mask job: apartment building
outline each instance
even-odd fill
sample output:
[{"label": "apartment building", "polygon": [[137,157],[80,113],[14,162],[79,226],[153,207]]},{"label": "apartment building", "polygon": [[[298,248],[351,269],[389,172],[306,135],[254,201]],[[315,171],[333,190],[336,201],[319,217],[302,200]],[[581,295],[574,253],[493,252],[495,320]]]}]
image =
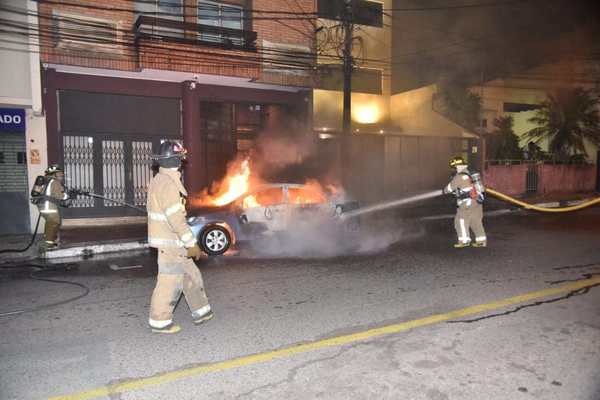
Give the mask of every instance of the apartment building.
[{"label": "apartment building", "polygon": [[[141,206],[145,205],[146,186],[151,176],[150,157],[162,141],[168,139],[182,140],[190,153],[184,183],[193,196],[224,175],[227,163],[239,153],[249,149],[257,135],[265,131],[285,131],[288,124],[310,126],[312,74],[314,63],[314,27],[311,19],[315,12],[313,0],[229,0],[225,1],[191,0],[119,0],[109,2],[57,0],[41,2],[39,6],[39,33],[48,142],[48,161],[65,165],[68,186],[101,193],[108,198]],[[134,216],[137,212],[110,201],[81,197],[67,212],[67,218],[110,217]]]}]

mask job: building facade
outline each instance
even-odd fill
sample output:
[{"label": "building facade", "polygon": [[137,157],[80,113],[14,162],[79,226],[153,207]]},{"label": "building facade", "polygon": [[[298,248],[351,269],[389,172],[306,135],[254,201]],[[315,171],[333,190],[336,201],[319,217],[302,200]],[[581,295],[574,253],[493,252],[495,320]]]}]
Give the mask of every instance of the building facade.
[{"label": "building facade", "polygon": [[312,73],[314,62],[314,29],[310,21],[314,8],[314,1],[227,0],[222,2],[195,0],[141,2],[120,0],[101,4],[94,1],[40,3],[39,12],[39,34],[48,143],[48,161],[64,164],[68,186],[101,194],[110,200],[80,197],[65,214],[72,220],[93,217],[134,217],[140,213],[116,202],[124,202],[139,206],[145,205],[145,188],[151,176],[150,157],[164,139],[182,140],[190,153],[184,182],[192,197],[223,176],[228,162],[251,147],[254,139],[263,131],[284,131],[288,123],[310,125]]},{"label": "building facade", "polygon": [[41,82],[39,53],[35,44],[19,34],[23,27],[37,24],[37,3],[30,1],[7,0],[0,11],[0,17],[4,22],[5,28],[0,36],[1,48],[0,53],[0,117],[0,217],[3,222],[0,226],[0,234],[28,233],[35,225],[38,215],[37,208],[29,203],[29,190],[37,175],[43,174],[47,164],[45,120],[43,116],[41,93]]}]

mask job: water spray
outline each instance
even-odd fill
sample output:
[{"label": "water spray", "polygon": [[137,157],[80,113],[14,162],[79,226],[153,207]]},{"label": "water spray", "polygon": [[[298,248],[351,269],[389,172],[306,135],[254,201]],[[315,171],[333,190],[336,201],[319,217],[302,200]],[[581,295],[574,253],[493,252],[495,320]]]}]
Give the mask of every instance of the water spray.
[{"label": "water spray", "polygon": [[406,204],[428,199],[436,197],[443,195],[442,189],[433,191],[417,195],[401,199],[380,203],[365,207],[361,208],[348,212],[342,214],[340,218],[344,219],[375,212],[384,210]]}]

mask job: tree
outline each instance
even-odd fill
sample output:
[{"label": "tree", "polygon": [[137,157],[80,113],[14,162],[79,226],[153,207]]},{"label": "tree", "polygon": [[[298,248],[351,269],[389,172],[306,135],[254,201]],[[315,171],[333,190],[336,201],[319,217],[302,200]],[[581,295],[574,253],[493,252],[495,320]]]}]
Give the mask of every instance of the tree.
[{"label": "tree", "polygon": [[534,117],[530,118],[529,121],[539,126],[527,132],[526,136],[536,143],[544,139],[549,140],[549,151],[555,154],[556,158],[563,161],[579,154],[587,156],[584,144],[585,140],[600,146],[600,118],[598,110],[599,100],[592,96],[590,92],[582,88],[562,89],[548,95],[548,99],[542,102]]},{"label": "tree", "polygon": [[513,130],[513,125],[514,121],[512,116],[505,116],[494,119],[494,123],[495,129],[491,136],[497,139],[497,147],[494,155],[497,160],[521,160],[523,155],[519,143],[519,139]]}]

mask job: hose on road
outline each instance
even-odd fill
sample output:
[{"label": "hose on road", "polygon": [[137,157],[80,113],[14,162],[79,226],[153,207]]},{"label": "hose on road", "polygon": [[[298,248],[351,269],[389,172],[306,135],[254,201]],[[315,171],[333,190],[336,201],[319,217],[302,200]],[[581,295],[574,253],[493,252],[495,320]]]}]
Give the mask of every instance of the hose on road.
[{"label": "hose on road", "polygon": [[58,265],[52,268],[48,268],[47,266],[30,263],[25,263],[18,265],[0,265],[0,269],[33,269],[37,270],[29,273],[28,277],[34,280],[79,287],[82,291],[77,295],[53,303],[45,304],[33,307],[9,311],[0,313],[0,318],[4,317],[20,315],[25,313],[34,312],[73,302],[82,298],[88,295],[90,291],[89,287],[81,283],[72,281],[56,279],[52,279],[46,276],[40,276],[40,273],[47,272],[61,272],[70,270],[73,264],[66,264]]},{"label": "hose on road", "polygon": [[587,201],[577,205],[565,207],[551,208],[553,207],[543,207],[530,204],[499,192],[490,188],[486,188],[486,192],[500,199],[520,206],[526,209],[540,212],[557,213],[571,212],[586,208],[592,206],[596,204],[600,204],[600,197]]}]

